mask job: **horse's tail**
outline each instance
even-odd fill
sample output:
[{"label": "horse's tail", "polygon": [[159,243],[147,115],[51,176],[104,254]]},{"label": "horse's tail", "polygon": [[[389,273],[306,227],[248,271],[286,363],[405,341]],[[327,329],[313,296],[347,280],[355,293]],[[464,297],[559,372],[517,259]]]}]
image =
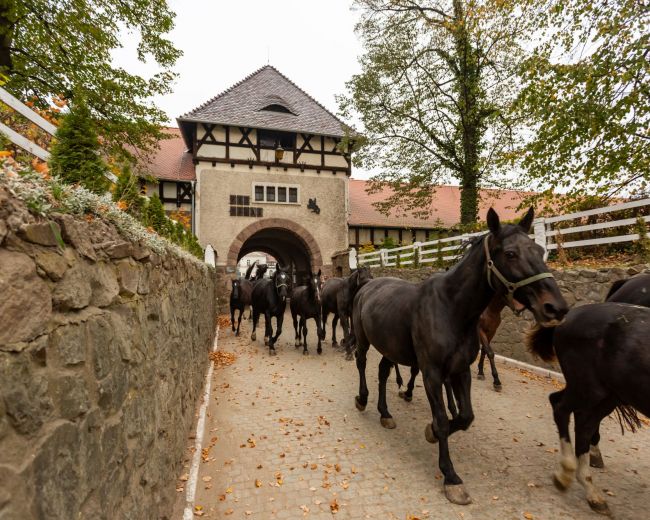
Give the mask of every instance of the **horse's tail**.
[{"label": "horse's tail", "polygon": [[253,269],[257,263],[257,260],[255,260],[247,269],[245,275],[245,279],[248,280],[249,280]]},{"label": "horse's tail", "polygon": [[625,279],[621,279],[623,280],[618,280],[613,283],[608,292],[606,296],[605,301],[607,301],[629,280]]},{"label": "horse's tail", "polygon": [[401,388],[403,385],[403,380],[399,370],[399,367],[397,363],[394,364],[396,376],[396,382],[398,386],[398,388]]},{"label": "horse's tail", "polygon": [[616,413],[621,429],[623,435],[626,429],[633,433],[642,426],[642,423],[638,416],[636,409],[629,405],[624,405],[622,404],[616,407]]},{"label": "horse's tail", "polygon": [[528,350],[545,361],[552,361],[555,357],[555,353],[553,345],[553,340],[555,329],[557,327],[543,327],[539,325],[536,325],[527,332],[526,343]]}]

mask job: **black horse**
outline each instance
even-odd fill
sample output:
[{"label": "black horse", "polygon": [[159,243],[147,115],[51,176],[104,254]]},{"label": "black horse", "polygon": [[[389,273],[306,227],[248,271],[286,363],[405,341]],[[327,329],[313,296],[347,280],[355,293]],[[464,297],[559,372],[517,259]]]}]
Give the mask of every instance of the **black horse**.
[{"label": "black horse", "polygon": [[[648,335],[650,324],[650,308],[635,305],[608,302],[582,306],[571,310],[560,326],[534,329],[526,340],[530,350],[545,360],[551,360],[556,354],[566,381],[566,388],[549,396],[560,438],[561,454],[560,468],[554,473],[554,482],[559,489],[566,490],[575,477],[585,489],[589,506],[599,513],[609,514],[607,502],[593,483],[589,467],[590,444],[603,418],[617,410],[622,430],[625,423],[633,432],[640,424],[636,410],[650,417],[650,396],[647,391],[650,384],[650,339]],[[569,419],[573,412],[575,421],[575,455],[572,449],[569,431]]]},{"label": "black horse", "polygon": [[[606,301],[639,305],[646,307],[650,307],[650,275],[646,274],[642,274],[629,279],[625,279],[614,282],[610,288],[606,297]],[[599,447],[600,439],[599,425],[592,438],[590,448],[590,466],[597,468],[604,468],[604,461]]]},{"label": "black horse", "polygon": [[323,339],[325,339],[325,333],[328,315],[333,312],[332,329],[332,346],[337,348],[336,327],[339,318],[343,329],[344,337],[343,344],[346,348],[346,359],[352,359],[352,346],[355,342],[350,338],[349,319],[352,313],[352,305],[356,294],[360,288],[373,278],[368,267],[360,267],[352,271],[349,276],[342,278],[331,278],[326,281],[323,287],[322,303],[323,325]]},{"label": "black horse", "polygon": [[[292,292],[290,302],[290,306],[295,334],[295,345],[297,349],[301,344],[301,333],[303,338],[303,354],[308,355],[307,342],[307,328],[306,323],[308,319],[314,319],[316,323],[318,340],[317,349],[318,354],[322,353],[321,341],[323,337],[323,330],[321,326],[321,302],[322,286],[323,286],[320,268],[318,273],[311,273],[308,281],[308,285],[296,287]],[[298,323],[298,317],[300,317],[300,323]]]},{"label": "black horse", "polygon": [[[247,268],[244,279],[233,279],[231,282],[230,307],[232,331],[238,336],[242,318],[246,305],[250,305],[253,285],[250,280],[251,273],[256,264],[256,261]],[[237,326],[235,328],[235,310],[239,311]]]},{"label": "black horse", "polygon": [[[268,338],[269,354],[276,355],[275,344],[282,331],[282,326],[286,304],[286,300],[291,291],[291,280],[287,270],[283,268],[278,264],[277,269],[270,279],[263,279],[259,281],[254,285],[252,293],[253,321],[251,340],[256,340],[256,329],[260,314],[264,314],[265,318],[265,338]],[[271,318],[276,316],[276,335],[273,337]]]},{"label": "black horse", "polygon": [[[518,225],[501,225],[497,213],[490,208],[487,219],[490,232],[477,238],[458,264],[444,275],[431,278],[417,284],[394,278],[375,278],[360,289],[354,300],[352,318],[356,341],[356,361],[360,377],[359,394],[355,399],[356,408],[363,411],[367,405],[368,391],[365,376],[367,352],[371,343],[383,356],[379,366],[379,387],[378,408],[383,426],[389,428],[396,426],[386,404],[386,382],[392,366],[396,363],[421,369],[434,421],[424,429],[428,442],[439,442],[439,466],[444,476],[445,494],[452,503],[468,504],[471,500],[453,466],[449,453],[448,436],[459,430],[466,430],[474,419],[470,395],[471,377],[470,366],[477,356],[479,347],[478,328],[479,317],[495,294],[503,293],[513,308],[519,303],[532,311],[536,321],[549,325],[561,320],[567,312],[567,305],[543,260],[543,250],[527,236],[533,219],[532,207]],[[450,421],[445,410],[442,392],[443,383],[449,379],[459,406],[459,415]]]}]

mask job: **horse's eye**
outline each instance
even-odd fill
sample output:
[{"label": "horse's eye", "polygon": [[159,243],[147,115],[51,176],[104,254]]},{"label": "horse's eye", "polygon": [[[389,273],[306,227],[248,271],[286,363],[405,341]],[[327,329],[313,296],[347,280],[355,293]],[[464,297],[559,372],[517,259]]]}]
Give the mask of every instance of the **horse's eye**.
[{"label": "horse's eye", "polygon": [[517,256],[515,252],[513,251],[505,251],[505,254],[506,258],[511,259],[515,259]]}]

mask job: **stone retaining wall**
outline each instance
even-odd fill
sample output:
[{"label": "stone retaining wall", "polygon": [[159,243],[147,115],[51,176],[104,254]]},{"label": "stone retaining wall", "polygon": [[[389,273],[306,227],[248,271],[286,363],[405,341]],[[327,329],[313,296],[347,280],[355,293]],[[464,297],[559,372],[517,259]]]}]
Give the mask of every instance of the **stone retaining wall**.
[{"label": "stone retaining wall", "polygon": [[30,214],[22,203],[0,187],[0,518],[4,520],[100,518],[156,519],[169,517],[175,497],[174,482],[180,472],[189,432],[204,379],[208,352],[213,342],[215,325],[215,274],[207,266],[186,257],[156,254],[145,246],[124,240],[112,226],[96,218],[80,219],[67,215],[55,215],[49,220]]},{"label": "stone retaining wall", "polygon": [[[614,281],[648,271],[647,266],[642,265],[628,268],[617,268],[562,270],[552,271],[555,277],[563,295],[570,306],[574,306],[600,302],[604,301],[606,295]],[[549,364],[532,355],[525,349],[523,341],[525,333],[530,327],[533,321],[531,313],[527,312],[521,317],[516,317],[509,308],[505,308],[502,313],[502,322],[492,343],[495,353],[547,368],[558,370],[558,365],[554,363]],[[415,282],[423,281],[436,271],[432,267],[415,268],[372,268],[373,277],[389,276],[396,277]]]}]

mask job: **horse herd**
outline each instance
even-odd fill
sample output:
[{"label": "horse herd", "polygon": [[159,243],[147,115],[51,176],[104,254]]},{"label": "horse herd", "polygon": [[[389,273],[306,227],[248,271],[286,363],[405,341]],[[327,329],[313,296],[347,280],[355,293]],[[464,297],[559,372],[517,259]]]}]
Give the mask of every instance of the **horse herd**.
[{"label": "horse herd", "polygon": [[[576,477],[586,492],[588,503],[595,512],[609,514],[608,504],[594,484],[589,467],[604,467],[599,448],[599,425],[604,418],[616,410],[621,425],[633,430],[641,424],[636,411],[650,416],[650,334],[650,274],[614,283],[604,303],[581,306],[570,310],[543,258],[543,250],[528,235],[534,216],[532,207],[518,224],[502,224],[493,208],[487,214],[488,232],[472,240],[459,262],[453,268],[416,284],[392,277],[373,278],[367,268],[356,269],[350,276],[322,281],[321,272],[311,273],[307,285],[291,289],[291,276],[280,266],[269,280],[250,276],[251,268],[243,280],[232,280],[231,315],[233,330],[237,335],[245,305],[251,305],[253,322],[252,341],[260,315],[265,315],[265,335],[272,356],[280,333],[288,296],[298,346],[307,354],[307,319],[316,320],[319,355],[328,315],[333,314],[332,343],[336,346],[335,321],[341,320],[347,359],[352,359],[353,346],[359,377],[359,390],[354,402],[358,410],[366,409],[369,394],[365,377],[367,353],[371,344],[380,353],[378,409],[382,426],[393,429],[397,426],[386,405],[386,383],[393,366],[400,386],[403,382],[397,365],[409,366],[412,373],[406,390],[398,395],[410,402],[416,377],[421,372],[433,419],[425,428],[426,441],[438,444],[439,467],[444,477],[444,490],[449,502],[466,505],[472,501],[453,465],[449,451],[448,437],[459,430],[466,430],[473,421],[470,367],[480,352],[479,377],[483,377],[483,360],[489,358],[496,391],[501,389],[490,343],[500,323],[501,310],[507,305],[517,314],[529,309],[537,323],[526,338],[528,349],[546,361],[557,357],[567,385],[549,396],[560,439],[560,465],[552,478],[557,488],[565,491]],[[570,441],[569,420],[572,413],[575,419],[575,449]],[[277,317],[276,335],[272,334],[271,317]],[[444,387],[451,418],[447,415],[443,393]],[[234,310],[241,312],[235,329]]]}]

